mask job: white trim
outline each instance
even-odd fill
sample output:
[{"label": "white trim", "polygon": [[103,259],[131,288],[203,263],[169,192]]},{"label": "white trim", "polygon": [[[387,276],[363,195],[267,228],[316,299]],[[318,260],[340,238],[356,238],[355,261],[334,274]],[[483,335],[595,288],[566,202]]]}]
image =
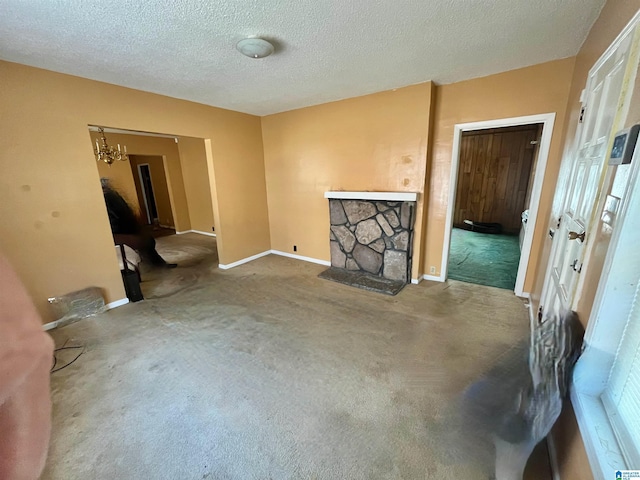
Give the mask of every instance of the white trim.
[{"label": "white trim", "polygon": [[619,466],[626,464],[618,447],[618,443],[600,398],[578,392],[575,383],[571,387],[571,400],[591,470],[594,480],[608,480],[614,470],[623,469]]},{"label": "white trim", "polygon": [[442,276],[429,275],[425,274],[422,278],[425,280],[438,282],[442,283],[445,282],[445,281]]},{"label": "white trim", "polygon": [[[128,130],[115,128],[103,127],[105,133],[123,134],[141,136],[155,137],[164,138],[169,138],[173,139],[177,142],[177,136],[175,135],[164,134],[147,132],[139,131]],[[98,126],[89,125],[88,127],[89,131],[96,132],[98,131]]]},{"label": "white trim", "polygon": [[106,308],[109,310],[122,306],[129,303],[129,299],[127,298],[122,298],[122,299],[112,302],[106,305]]},{"label": "white trim", "polygon": [[184,231],[176,232],[177,235],[180,235],[188,233],[194,233],[207,236],[216,237],[217,237],[217,234],[203,231],[195,230],[186,230]]},{"label": "white trim", "polygon": [[[110,310],[129,303],[129,298],[124,298],[119,300],[118,300],[105,305],[106,309]],[[42,325],[44,331],[48,331],[58,327],[61,322],[61,319],[54,321]],[[62,323],[65,323],[64,320]]]},{"label": "white trim", "polygon": [[420,284],[423,279],[424,278],[420,277],[416,279],[411,278],[411,284],[417,285]]},{"label": "white trim", "polygon": [[538,213],[538,209],[551,142],[556,113],[542,114],[461,124],[454,125],[454,132],[447,212],[446,217],[441,272],[439,281],[443,282],[447,279],[449,253],[453,223],[453,216],[455,205],[458,171],[460,156],[460,143],[462,132],[476,130],[542,123],[543,127],[542,136],[539,147],[538,158],[530,199],[529,214],[520,259],[514,292],[519,296],[524,296],[524,285]]},{"label": "white trim", "polygon": [[418,192],[376,192],[332,191],[328,191],[324,193],[324,197],[330,199],[346,199],[369,200],[398,201],[417,201]]},{"label": "white trim", "polygon": [[328,261],[299,255],[276,250],[270,250],[270,253],[273,254],[286,257],[304,261],[308,262],[322,265],[326,266],[330,266],[332,262]]},{"label": "white trim", "polygon": [[213,237],[217,237],[217,234],[212,232],[201,231],[197,230],[191,230],[192,233]]},{"label": "white trim", "polygon": [[551,432],[546,437],[547,441],[548,453],[552,475],[553,480],[561,480],[558,460],[557,451],[553,437]]},{"label": "white trim", "polygon": [[252,261],[262,257],[268,255],[273,251],[268,250],[258,254],[245,258],[229,264],[219,264],[218,267],[223,270],[227,270]]},{"label": "white trim", "polygon": [[629,22],[623,29],[612,43],[593,66],[589,71],[588,78],[604,64],[618,48],[624,39],[636,25],[638,23],[640,23],[640,8]]},{"label": "white trim", "polygon": [[536,320],[536,316],[534,312],[533,311],[533,306],[531,302],[529,301],[526,306],[529,312],[530,327],[530,331],[533,333]]},{"label": "white trim", "polygon": [[58,320],[51,322],[42,325],[44,331],[47,331],[58,327],[59,323],[59,321]]}]

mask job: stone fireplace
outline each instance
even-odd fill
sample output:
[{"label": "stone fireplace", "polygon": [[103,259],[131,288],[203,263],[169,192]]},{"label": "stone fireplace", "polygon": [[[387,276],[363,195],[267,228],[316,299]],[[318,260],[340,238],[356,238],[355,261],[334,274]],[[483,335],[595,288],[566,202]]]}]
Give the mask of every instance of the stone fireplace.
[{"label": "stone fireplace", "polygon": [[[325,197],[329,199],[330,219],[330,249],[333,275],[357,280],[355,286],[361,286],[363,276],[367,278],[368,283],[376,282],[374,277],[378,277],[380,284],[395,284],[397,291],[410,281],[414,225],[417,194],[400,192],[326,192]],[[341,282],[351,284],[351,280]]]}]

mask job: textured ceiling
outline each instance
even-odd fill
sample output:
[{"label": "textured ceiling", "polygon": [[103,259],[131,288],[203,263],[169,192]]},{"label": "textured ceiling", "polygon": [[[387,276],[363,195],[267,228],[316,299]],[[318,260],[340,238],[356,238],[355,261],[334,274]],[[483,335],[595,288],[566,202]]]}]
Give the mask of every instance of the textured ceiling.
[{"label": "textured ceiling", "polygon": [[[253,114],[263,115],[427,81],[449,83],[575,55],[606,0],[190,0],[162,1],[102,0],[1,0],[0,5],[0,58],[15,62]],[[234,49],[237,41],[248,35],[264,36],[277,45],[275,55],[257,61],[243,56]]]}]

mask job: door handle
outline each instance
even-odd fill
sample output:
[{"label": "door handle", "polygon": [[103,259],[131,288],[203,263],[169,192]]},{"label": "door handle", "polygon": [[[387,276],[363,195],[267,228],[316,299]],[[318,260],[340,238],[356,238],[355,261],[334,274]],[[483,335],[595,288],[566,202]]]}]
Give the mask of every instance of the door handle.
[{"label": "door handle", "polygon": [[580,234],[576,233],[578,232],[570,231],[568,235],[569,240],[573,240],[577,239],[581,241],[583,244],[585,237],[585,232],[583,232]]}]

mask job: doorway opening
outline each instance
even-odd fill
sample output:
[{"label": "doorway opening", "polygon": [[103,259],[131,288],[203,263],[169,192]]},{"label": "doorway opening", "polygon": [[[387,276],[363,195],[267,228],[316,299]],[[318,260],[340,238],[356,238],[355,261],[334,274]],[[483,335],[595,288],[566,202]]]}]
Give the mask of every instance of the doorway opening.
[{"label": "doorway opening", "polygon": [[142,195],[144,201],[147,224],[159,223],[158,212],[155,197],[155,193],[153,188],[153,184],[150,171],[149,164],[140,164],[138,168],[139,181],[141,185]]},{"label": "doorway opening", "polygon": [[[124,277],[130,269],[136,273],[144,298],[164,297],[187,287],[218,264],[218,251],[214,215],[217,214],[214,177],[206,139],[104,128],[108,144],[127,146],[128,161],[114,161],[111,165],[91,159],[96,164],[107,209],[117,260]],[[98,134],[97,128],[89,126],[89,132],[93,145]]]},{"label": "doorway opening", "polygon": [[524,285],[536,221],[540,194],[548,155],[555,113],[531,116],[455,125],[449,200],[440,280],[453,279],[514,290],[517,295],[526,296]]},{"label": "doorway opening", "polygon": [[138,200],[140,219],[154,237],[158,237],[175,234],[175,224],[171,199],[167,182],[167,178],[165,164],[166,156],[140,155],[130,155],[130,166]]}]

